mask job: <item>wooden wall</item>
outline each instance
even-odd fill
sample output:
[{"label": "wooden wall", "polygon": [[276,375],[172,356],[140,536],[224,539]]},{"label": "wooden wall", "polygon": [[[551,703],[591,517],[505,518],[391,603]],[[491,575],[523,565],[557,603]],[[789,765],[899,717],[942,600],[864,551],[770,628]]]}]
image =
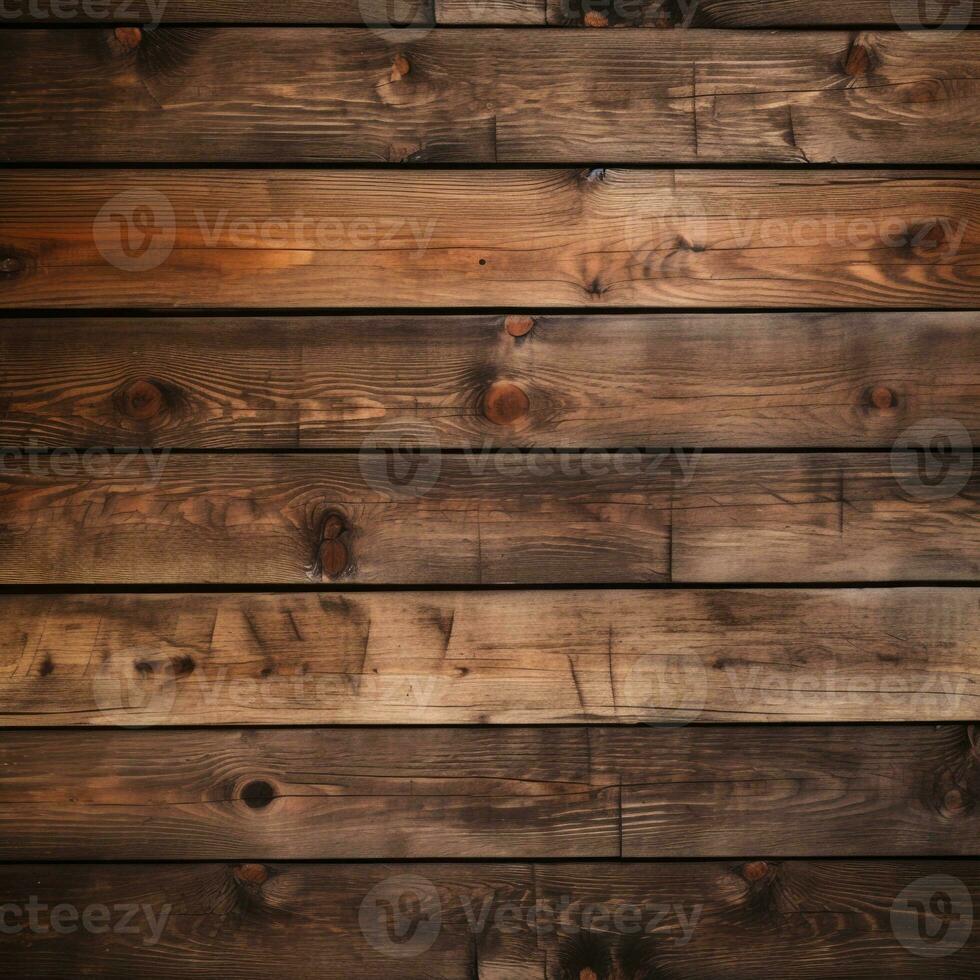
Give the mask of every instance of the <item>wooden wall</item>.
[{"label": "wooden wall", "polygon": [[877,0],[296,0],[261,6],[241,0],[11,0],[0,19],[0,961],[8,977],[546,980],[976,978],[980,943],[980,516],[980,4]]}]

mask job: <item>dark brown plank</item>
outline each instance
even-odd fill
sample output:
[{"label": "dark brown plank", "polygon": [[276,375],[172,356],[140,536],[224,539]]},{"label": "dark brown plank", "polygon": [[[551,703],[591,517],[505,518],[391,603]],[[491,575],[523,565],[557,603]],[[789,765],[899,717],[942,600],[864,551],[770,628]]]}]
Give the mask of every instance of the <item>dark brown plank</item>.
[{"label": "dark brown plank", "polygon": [[257,6],[253,0],[117,0],[110,2],[95,0],[7,0],[0,20],[10,23],[57,27],[70,23],[98,24],[113,23],[140,24],[155,26],[161,23],[289,23],[371,25],[382,27],[433,24],[433,0],[285,0]]},{"label": "dark brown plank", "polygon": [[420,161],[581,163],[597,159],[622,162],[901,163],[975,163],[980,129],[980,36],[972,32],[880,33],[680,32],[666,35],[632,32],[441,30],[411,35],[370,30],[293,28],[162,28],[136,37],[131,28],[113,30],[0,31],[0,60],[8,67],[0,91],[0,159],[17,162],[74,161],[265,162]]},{"label": "dark brown plank", "polygon": [[0,726],[74,725],[532,724],[585,723],[974,720],[980,688],[980,607],[977,589],[897,588],[885,589],[430,592],[318,594],[60,595],[0,596]]},{"label": "dark brown plank", "polygon": [[[858,314],[485,316],[105,318],[5,320],[0,336],[0,445],[25,448],[118,446],[280,448],[387,446],[409,448],[693,446],[726,448],[883,447],[932,419],[947,419],[951,446],[980,445],[980,338],[974,313]],[[502,382],[519,388],[528,405],[520,418],[500,416],[494,396]]]},{"label": "dark brown plank", "polygon": [[418,171],[30,171],[7,171],[0,187],[0,307],[349,307],[371,300],[386,306],[490,305],[633,306],[849,306],[972,307],[980,304],[980,187],[975,173],[843,171],[826,172],[609,170]]},{"label": "dark brown plank", "polygon": [[[0,938],[6,963],[13,975],[60,979],[83,972],[109,978],[265,978],[271,974],[302,978],[335,977],[539,980],[543,977],[669,976],[678,980],[755,980],[762,976],[852,980],[931,978],[973,980],[979,945],[971,910],[980,889],[980,870],[975,860],[910,860],[848,861],[496,864],[298,864],[8,865],[0,869],[0,892],[14,904],[9,921],[25,931]],[[80,916],[95,905],[109,906],[96,931],[81,927]],[[75,917],[52,909],[61,903],[75,909]],[[35,909],[35,932],[29,932],[29,902]]]},{"label": "dark brown plank", "polygon": [[976,853],[980,834],[971,812],[980,787],[974,726],[741,727],[682,728],[528,728],[145,731],[8,732],[0,745],[0,857],[7,860],[185,860],[530,857],[713,857],[750,853],[758,856],[943,855]]},{"label": "dark brown plank", "polygon": [[974,580],[980,577],[980,524],[976,519],[980,474],[971,452],[955,452],[929,461],[927,454],[766,454],[628,453],[437,454],[219,455],[60,453],[52,456],[6,455],[0,481],[0,581],[7,583],[244,583],[509,584],[575,583]]},{"label": "dark brown plank", "polygon": [[[950,30],[980,23],[980,12],[972,2],[923,4],[917,0],[862,0],[858,3],[841,0],[525,0],[536,11],[544,4],[549,24],[560,26],[686,28],[763,28],[860,26],[917,31],[939,28]],[[436,0],[440,21],[444,21],[443,4],[466,4],[476,0]],[[494,23],[505,23],[506,8],[493,5]]]},{"label": "dark brown plank", "polygon": [[472,728],[468,729],[223,730],[60,733],[11,733],[0,744],[0,856],[15,859],[66,857],[97,859],[242,859],[259,855],[284,859],[446,857],[614,857],[620,850],[617,776],[593,776],[587,729]]}]

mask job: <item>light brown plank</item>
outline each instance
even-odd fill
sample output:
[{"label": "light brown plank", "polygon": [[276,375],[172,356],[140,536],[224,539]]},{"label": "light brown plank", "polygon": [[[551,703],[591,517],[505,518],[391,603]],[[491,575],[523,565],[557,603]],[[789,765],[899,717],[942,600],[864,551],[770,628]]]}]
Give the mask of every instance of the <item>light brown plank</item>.
[{"label": "light brown plank", "polygon": [[341,28],[163,28],[135,37],[125,30],[17,30],[0,32],[0,59],[8,68],[0,90],[0,159],[15,161],[323,162],[328,161],[592,162],[919,163],[975,163],[980,132],[980,36],[972,32],[765,33],[761,32],[549,32],[537,30],[440,30],[417,35]]},{"label": "light brown plank", "polygon": [[[669,976],[678,980],[751,980],[770,975],[808,980],[973,979],[978,946],[971,908],[980,890],[980,872],[975,860],[821,861],[684,863],[398,864],[7,865],[0,870],[0,891],[15,904],[13,925],[28,921],[27,903],[46,906],[35,921],[49,929],[54,906],[65,903],[77,910],[73,929],[41,934],[26,932],[3,938],[5,960],[14,975],[59,979],[83,971],[110,978],[264,978],[274,973],[304,980],[329,976],[455,980],[539,980],[543,977]],[[94,904],[110,906],[98,933],[80,927],[78,917]],[[125,928],[117,928],[128,906],[135,906]]]},{"label": "light brown plank", "polygon": [[897,589],[765,590],[547,591],[302,594],[0,596],[0,724],[12,727],[63,725],[539,724],[570,723],[973,720],[980,690],[977,589]]},{"label": "light brown plank", "polygon": [[0,307],[349,307],[371,301],[386,306],[492,305],[631,306],[861,306],[968,307],[980,304],[980,187],[974,173],[687,171],[625,170],[403,171],[8,171],[0,188]]},{"label": "light brown plank", "polygon": [[[12,448],[128,446],[278,448],[389,446],[406,448],[557,447],[883,447],[932,419],[947,419],[952,447],[980,445],[980,337],[974,313],[639,315],[532,316],[528,314],[465,316],[190,318],[81,317],[7,320],[0,331],[0,445]],[[521,418],[505,419],[494,409],[501,382],[519,388],[529,404]]]},{"label": "light brown plank", "polygon": [[976,518],[980,476],[973,453],[769,454],[626,453],[438,454],[223,455],[107,454],[95,451],[44,456],[5,454],[0,480],[0,581],[6,583],[245,583],[488,584],[831,581],[974,580],[980,577],[980,525]]},{"label": "light brown plank", "polygon": [[969,855],[980,843],[972,808],[980,786],[974,726],[740,727],[548,728],[209,730],[7,732],[0,746],[0,858],[12,860],[214,860],[273,859],[601,857],[624,857],[831,856]]}]

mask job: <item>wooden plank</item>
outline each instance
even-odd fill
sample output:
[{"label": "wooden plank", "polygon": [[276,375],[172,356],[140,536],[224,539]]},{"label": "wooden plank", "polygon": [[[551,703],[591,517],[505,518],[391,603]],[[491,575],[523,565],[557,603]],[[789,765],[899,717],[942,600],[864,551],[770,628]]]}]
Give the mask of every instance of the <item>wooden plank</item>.
[{"label": "wooden plank", "polygon": [[805,33],[743,32],[548,32],[537,30],[442,30],[409,35],[371,30],[296,28],[162,28],[136,37],[123,30],[15,30],[0,32],[0,59],[8,68],[0,93],[0,159],[23,162],[77,161],[262,162],[426,161],[583,163],[598,159],[623,163],[974,163],[980,134],[980,36],[970,32]]},{"label": "wooden plank", "polygon": [[845,306],[971,307],[980,304],[980,186],[976,173],[843,171],[820,172],[610,170],[436,171],[7,171],[0,189],[0,307],[345,307],[363,304],[366,295],[383,306],[493,305],[630,306]]},{"label": "wooden plank", "polygon": [[0,595],[0,724],[10,727],[89,725],[515,724],[672,722],[972,721],[977,714],[980,679],[978,590],[954,588],[437,592],[309,594]]},{"label": "wooden plank", "polygon": [[112,23],[140,24],[154,26],[164,23],[289,23],[371,25],[389,27],[430,25],[434,22],[433,0],[283,0],[257,7],[252,0],[120,0],[113,2],[93,0],[7,0],[0,19],[12,23],[55,27],[69,23],[101,24]]},{"label": "wooden plank", "polygon": [[[454,449],[487,447],[593,448],[692,446],[727,448],[877,447],[891,444],[910,428],[940,417],[960,423],[949,434],[954,447],[980,443],[980,337],[973,313],[650,315],[546,315],[131,318],[115,317],[30,318],[6,320],[0,333],[0,445],[8,447],[358,448],[367,445]],[[506,425],[494,420],[492,393],[501,378],[528,398],[527,414]]]},{"label": "wooden plank", "polygon": [[6,453],[0,477],[0,581],[7,584],[76,583],[230,583],[501,584],[586,583],[976,580],[980,575],[980,526],[975,519],[980,476],[971,452],[843,454],[556,453],[443,455],[374,453],[318,455],[125,454],[66,452],[43,456]]},{"label": "wooden plank", "polygon": [[[109,978],[262,978],[278,973],[299,979],[332,977],[538,980],[542,977],[670,976],[679,980],[750,980],[769,975],[819,980],[875,980],[879,978],[963,980],[974,977],[979,944],[971,912],[980,888],[978,861],[909,859],[897,861],[842,861],[494,864],[278,864],[7,865],[0,869],[0,889],[14,907],[7,915],[17,933],[3,937],[4,956],[13,975],[60,979],[82,972]],[[93,906],[108,906],[92,930]]]},{"label": "wooden plank", "polygon": [[[863,0],[858,4],[844,0],[526,0],[536,11],[543,3],[549,24],[559,26],[685,28],[727,28],[878,27],[889,29],[900,27],[915,31],[939,28],[950,30],[980,23],[980,13],[972,3],[949,3],[923,4],[915,0]],[[443,4],[465,4],[469,0],[436,0],[439,20],[444,22]],[[504,8],[492,7],[495,23],[504,23]]]},{"label": "wooden plank", "polygon": [[974,726],[759,726],[681,728],[552,728],[201,730],[8,732],[0,746],[0,856],[5,860],[134,860],[151,856],[157,860],[488,858],[624,857],[831,856],[970,855],[980,846],[980,833],[970,815],[980,784]]},{"label": "wooden plank", "polygon": [[[0,856],[15,860],[61,858],[113,860],[146,858],[148,839],[154,859],[242,859],[260,855],[285,859],[447,857],[612,857],[620,854],[618,788],[615,775],[593,776],[587,729],[401,729],[148,731],[12,733],[0,745]],[[36,751],[40,771],[27,761]]]}]

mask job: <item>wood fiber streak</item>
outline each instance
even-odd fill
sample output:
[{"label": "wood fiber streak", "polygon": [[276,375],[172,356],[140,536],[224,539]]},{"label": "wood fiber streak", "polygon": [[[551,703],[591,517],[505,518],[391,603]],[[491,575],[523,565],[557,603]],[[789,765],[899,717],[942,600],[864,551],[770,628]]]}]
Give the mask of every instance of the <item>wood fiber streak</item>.
[{"label": "wood fiber streak", "polygon": [[[555,977],[667,976],[681,980],[751,980],[772,975],[814,980],[877,980],[884,975],[902,980],[973,980],[978,949],[976,930],[964,935],[960,911],[980,887],[976,860],[910,860],[841,861],[495,864],[283,864],[6,865],[0,871],[1,893],[48,906],[64,903],[83,908],[95,902],[112,908],[136,906],[135,930],[93,934],[82,929],[41,942],[28,932],[4,940],[5,961],[14,975],[63,979],[83,963],[101,978],[131,978],[135,973],[159,978],[224,980],[284,975],[303,980],[332,975],[388,980],[404,978],[540,980]],[[958,879],[956,904],[919,924],[915,908],[934,894],[919,879]],[[962,947],[939,959],[913,955],[901,941],[914,942],[920,924],[948,940],[963,939]],[[536,904],[555,927],[528,925],[528,916]],[[402,933],[392,933],[392,909],[401,910]]]},{"label": "wood fiber streak", "polygon": [[0,89],[0,158],[7,161],[184,162],[508,162],[581,163],[600,160],[628,163],[975,163],[980,135],[980,36],[972,32],[679,32],[675,33],[481,30],[394,31],[294,28],[164,28],[121,41],[112,30],[10,30],[0,33],[0,59],[7,67]]},{"label": "wood fiber streak", "polygon": [[[315,594],[38,595],[0,596],[0,725],[11,727],[215,725],[512,724],[748,722],[844,722],[973,721],[980,693],[978,589],[874,588],[870,589],[788,589],[345,593]],[[849,762],[836,765],[841,775],[861,756],[856,742]],[[793,823],[772,829],[776,835],[798,829]],[[758,754],[747,744],[742,760]],[[636,766],[655,761],[641,754]]]},{"label": "wood fiber streak", "polygon": [[369,301],[386,306],[758,306],[973,307],[980,304],[980,188],[974,172],[678,170],[546,170],[490,171],[258,171],[10,170],[0,186],[0,307],[353,307]]},{"label": "wood fiber streak", "polygon": [[[0,445],[12,448],[105,447],[238,448],[578,448],[697,446],[721,448],[881,447],[945,418],[952,447],[980,444],[980,340],[974,313],[875,314],[358,316],[226,318],[83,317],[7,320],[0,335]],[[501,424],[488,414],[487,396],[503,383],[518,388],[528,401],[525,413]]]}]

